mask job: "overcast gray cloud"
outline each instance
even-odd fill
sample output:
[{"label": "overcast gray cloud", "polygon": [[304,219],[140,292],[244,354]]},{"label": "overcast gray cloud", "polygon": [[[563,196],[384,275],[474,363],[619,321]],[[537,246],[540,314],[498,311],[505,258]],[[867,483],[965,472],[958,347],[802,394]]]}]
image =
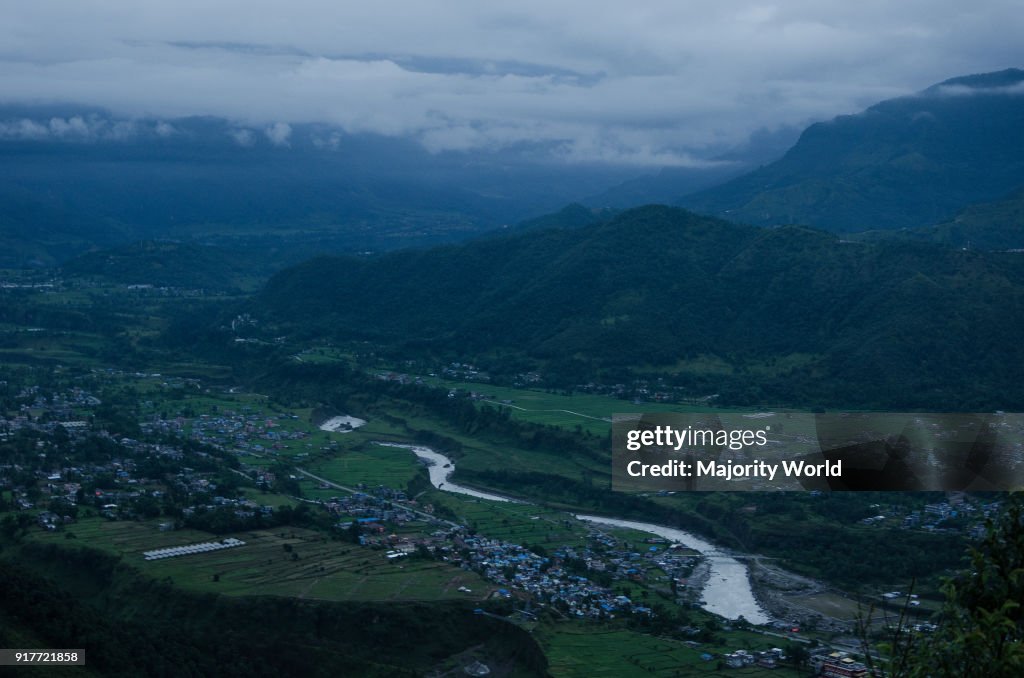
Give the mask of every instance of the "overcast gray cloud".
[{"label": "overcast gray cloud", "polygon": [[[493,149],[524,141],[550,141],[564,159],[660,165],[700,164],[709,154],[742,142],[750,133],[853,112],[880,99],[911,92],[948,77],[1024,65],[1024,14],[1019,1],[858,0],[782,0],[775,2],[661,0],[642,3],[425,1],[360,3],[329,0],[140,3],[134,0],[24,2],[0,1],[0,98],[8,102],[69,101],[107,107],[122,115],[164,118],[196,114],[222,115],[238,123],[237,143],[251,145],[255,128],[274,144],[287,148],[294,123],[327,122],[349,131],[413,136],[431,150]],[[37,128],[7,128],[7,134],[100,135],[82,118]]]}]

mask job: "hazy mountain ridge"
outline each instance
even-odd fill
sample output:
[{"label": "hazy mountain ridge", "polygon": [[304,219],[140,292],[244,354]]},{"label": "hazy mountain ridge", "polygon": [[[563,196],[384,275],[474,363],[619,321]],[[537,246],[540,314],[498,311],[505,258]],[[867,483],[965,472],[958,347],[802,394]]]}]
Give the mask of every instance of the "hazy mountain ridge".
[{"label": "hazy mountain ridge", "polygon": [[[99,108],[63,106],[0,106],[0,168],[7,178],[0,191],[0,266],[55,265],[90,249],[152,239],[196,240],[231,247],[289,247],[304,253],[377,251],[457,241],[546,213],[589,194],[588,205],[619,207],[665,199],[725,179],[756,159],[772,157],[791,136],[786,130],[752,136],[750,143],[719,162],[664,169],[655,177],[636,178],[637,168],[572,165],[553,160],[543,144],[485,153],[429,153],[413,140],[346,134],[324,124],[248,126],[217,118],[119,120]],[[968,205],[998,199],[1024,182],[1024,70],[1009,69],[1001,72],[954,78],[907,97],[883,101],[860,113],[809,126],[783,158],[752,172],[679,200],[687,208],[755,225],[799,223],[841,232],[921,228],[948,221]]]},{"label": "hazy mountain ridge", "polygon": [[757,225],[801,223],[839,232],[923,227],[944,221],[969,204],[996,199],[1024,182],[1024,70],[1008,69],[1000,72],[953,78],[914,95],[881,102],[860,113],[809,126],[794,147],[780,160],[722,185],[680,199],[679,204],[695,210]]},{"label": "hazy mountain ridge", "polygon": [[674,204],[682,196],[718,185],[780,158],[792,147],[802,130],[795,126],[785,126],[773,131],[758,130],[743,144],[727,152],[713,156],[707,161],[695,163],[695,166],[665,167],[654,173],[628,180],[601,193],[583,200],[587,204],[601,207],[624,208],[648,204]]},{"label": "hazy mountain ridge", "polygon": [[376,250],[457,240],[549,211],[637,173],[636,169],[618,167],[568,166],[527,147],[495,153],[430,153],[413,140],[348,134],[326,125],[246,127],[219,118],[120,120],[91,108],[0,106],[0,168],[6,179],[0,191],[0,266],[52,265],[91,248],[149,239],[228,239],[287,235],[298,241],[321,243],[329,251]]}]

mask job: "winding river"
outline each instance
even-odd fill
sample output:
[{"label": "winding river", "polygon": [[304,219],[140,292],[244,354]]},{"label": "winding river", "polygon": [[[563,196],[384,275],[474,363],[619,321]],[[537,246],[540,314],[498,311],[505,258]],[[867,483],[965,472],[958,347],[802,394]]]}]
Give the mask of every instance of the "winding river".
[{"label": "winding river", "polygon": [[772,620],[761,608],[754,597],[750,584],[747,566],[712,544],[680,529],[636,521],[588,515],[575,515],[577,519],[598,524],[630,529],[654,534],[697,551],[706,557],[710,570],[708,579],[702,591],[702,607],[708,611],[729,619],[736,619],[742,615],[748,622],[756,624],[767,624]]},{"label": "winding river", "polygon": [[376,442],[379,446],[399,448],[410,450],[421,460],[427,463],[430,482],[434,487],[441,490],[488,500],[510,503],[525,503],[518,500],[495,494],[475,490],[448,481],[449,476],[455,471],[455,464],[445,456],[428,447],[405,444],[382,442]]},{"label": "winding river", "polygon": [[[637,521],[590,515],[575,515],[577,519],[592,523],[635,530],[656,535],[700,552],[706,557],[709,567],[709,576],[702,592],[702,607],[708,611],[729,619],[736,619],[742,616],[748,621],[755,624],[769,623],[771,619],[758,604],[751,588],[747,566],[714,545],[688,532],[675,528]],[[410,450],[421,460],[427,464],[431,485],[441,490],[499,502],[526,503],[506,496],[475,490],[448,481],[456,466],[449,458],[425,446],[380,442],[379,445]]]}]

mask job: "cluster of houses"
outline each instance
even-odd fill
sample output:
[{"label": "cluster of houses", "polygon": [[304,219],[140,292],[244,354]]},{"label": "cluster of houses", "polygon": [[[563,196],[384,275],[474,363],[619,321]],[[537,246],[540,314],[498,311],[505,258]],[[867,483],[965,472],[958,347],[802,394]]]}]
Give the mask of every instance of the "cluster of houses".
[{"label": "cluster of houses", "polygon": [[274,507],[269,505],[262,505],[252,500],[244,498],[229,498],[215,495],[209,503],[195,504],[182,508],[182,517],[187,519],[199,512],[221,510],[228,509],[238,520],[247,520],[259,516],[269,516],[274,513]]},{"label": "cluster of houses", "polygon": [[282,427],[282,419],[298,419],[297,415],[289,414],[269,415],[257,412],[246,406],[239,411],[223,410],[215,414],[202,414],[194,418],[179,416],[165,419],[157,416],[141,424],[144,432],[187,436],[199,442],[227,450],[262,453],[285,449],[290,441],[302,441],[310,437],[309,431]]},{"label": "cluster of houses", "polygon": [[[399,525],[423,519],[405,505],[407,498],[403,491],[381,486],[373,489],[361,491],[342,497],[334,497],[322,502],[322,506],[332,514],[338,516],[346,516],[350,518],[349,522],[341,521],[337,524],[338,528],[344,529],[350,526],[352,519],[360,525],[366,533],[381,533],[385,522]],[[378,543],[368,537],[363,543],[368,544]]]},{"label": "cluster of houses", "polygon": [[71,516],[62,516],[50,511],[41,511],[36,515],[37,525],[41,528],[50,531],[57,530],[60,525],[72,522]]},{"label": "cluster of houses", "polygon": [[[638,379],[628,384],[624,383],[605,384],[593,382],[574,385],[574,390],[583,393],[606,395],[617,398],[632,400],[638,402],[693,402],[694,398],[688,395],[685,389],[668,384],[662,377],[654,380]],[[714,397],[695,399],[705,401]]]},{"label": "cluster of houses", "polygon": [[784,661],[786,657],[782,649],[778,648],[773,648],[769,650],[752,652],[742,649],[722,655],[722,660],[727,668],[742,668],[750,666],[756,666],[771,669],[776,668],[779,662]]},{"label": "cluster of houses", "polygon": [[816,675],[825,678],[867,678],[869,674],[869,668],[861,662],[857,661],[846,652],[835,650],[825,650],[810,656],[810,664]]},{"label": "cluster of houses", "polygon": [[[163,510],[165,498],[169,493],[176,497],[176,507],[185,518],[197,511],[228,507],[234,509],[240,518],[269,514],[275,509],[241,498],[219,496],[213,473],[179,465],[188,461],[184,452],[173,445],[140,441],[126,437],[116,438],[101,430],[94,430],[89,422],[38,421],[18,413],[11,419],[0,417],[0,430],[8,437],[23,429],[52,435],[59,425],[66,431],[70,444],[74,445],[89,436],[109,441],[119,456],[94,462],[79,461],[68,463],[66,453],[56,455],[51,441],[42,438],[35,443],[38,452],[29,469],[16,464],[0,464],[0,488],[10,489],[13,507],[21,511],[49,507],[36,516],[40,526],[48,530],[54,530],[73,520],[79,506],[86,505],[96,508],[101,515],[113,520],[151,516]],[[178,463],[178,473],[147,477],[139,470],[152,461]],[[70,394],[76,401],[89,402],[91,396],[82,390]],[[204,451],[189,451],[195,459],[210,458]],[[33,477],[32,483],[20,484],[13,479]],[[67,399],[59,398],[56,407],[63,407]]]},{"label": "cluster of houses", "polygon": [[651,614],[651,609],[633,602],[625,595],[618,595],[609,588],[597,584],[590,579],[566,568],[563,559],[557,556],[543,557],[519,545],[476,535],[457,534],[453,542],[454,562],[461,562],[463,568],[476,571],[491,582],[499,585],[497,596],[511,597],[514,590],[528,594],[535,601],[549,604],[571,617],[595,619],[613,618],[617,614]]},{"label": "cluster of houses", "polygon": [[921,530],[929,532],[964,533],[973,538],[979,538],[985,534],[985,521],[998,513],[1002,503],[998,501],[986,501],[960,493],[953,493],[947,500],[926,505],[922,508],[908,511],[900,507],[892,507],[884,508],[877,504],[872,507],[878,510],[877,514],[863,518],[858,523],[867,526],[895,527],[908,530]]},{"label": "cluster of houses", "polygon": [[51,419],[72,418],[76,408],[91,408],[101,404],[101,400],[82,388],[72,387],[60,392],[54,393],[48,397],[41,393],[40,386],[34,385],[22,389],[15,397],[24,401],[19,408],[22,413],[31,410],[42,410],[47,412]]},{"label": "cluster of houses", "polygon": [[611,574],[611,578],[652,584],[665,583],[678,592],[685,589],[700,557],[679,544],[673,544],[659,537],[651,537],[640,543],[620,546],[616,539],[598,530],[590,532],[590,545],[578,548],[565,547],[555,552],[556,557],[583,562],[588,571]]},{"label": "cluster of houses", "polygon": [[442,368],[441,373],[445,378],[460,381],[488,382],[492,379],[488,373],[479,369],[478,367],[468,363],[453,362]]},{"label": "cluster of houses", "polygon": [[21,430],[37,431],[51,435],[61,428],[73,440],[88,431],[90,426],[88,419],[91,410],[102,404],[101,400],[86,389],[75,386],[58,389],[45,389],[36,384],[23,387],[14,397],[18,407],[8,414],[0,410],[0,440],[11,438]]},{"label": "cluster of houses", "polygon": [[[388,371],[378,373],[376,376],[378,380],[397,383],[405,385],[408,384],[413,384],[422,385],[426,383],[422,377],[414,377],[404,373]],[[436,376],[433,372],[430,376]]]}]

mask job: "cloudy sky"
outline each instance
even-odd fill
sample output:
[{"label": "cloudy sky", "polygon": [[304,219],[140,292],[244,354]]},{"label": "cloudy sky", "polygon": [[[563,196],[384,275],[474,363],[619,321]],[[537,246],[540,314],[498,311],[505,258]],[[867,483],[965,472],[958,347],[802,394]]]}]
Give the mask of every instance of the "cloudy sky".
[{"label": "cloudy sky", "polygon": [[348,0],[240,0],[149,2],[134,0],[0,1],[0,102],[74,102],[107,107],[119,115],[165,119],[194,114],[222,115],[287,144],[289,124],[326,121],[349,131],[414,137],[430,150],[497,149],[524,141],[548,141],[564,158],[652,165],[687,165],[745,140],[753,131],[777,129],[856,111],[880,99],[910,93],[952,76],[1024,66],[1024,16],[1020,0],[781,0],[775,3],[726,0],[668,0],[598,3],[591,0],[491,2],[485,0],[352,2]]}]

